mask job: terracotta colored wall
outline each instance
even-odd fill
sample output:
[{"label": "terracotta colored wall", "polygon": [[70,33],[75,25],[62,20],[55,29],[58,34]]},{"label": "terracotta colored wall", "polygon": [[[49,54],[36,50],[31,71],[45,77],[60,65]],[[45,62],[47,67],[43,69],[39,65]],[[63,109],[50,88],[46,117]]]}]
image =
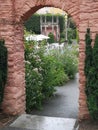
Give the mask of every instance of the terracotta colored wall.
[{"label": "terracotta colored wall", "polygon": [[85,52],[85,45],[84,38],[86,30],[87,29],[89,23],[89,27],[91,28],[92,36],[94,38],[96,32],[98,32],[98,0],[20,0],[22,1],[16,0],[0,0],[0,38],[4,38],[8,49],[8,79],[5,90],[4,99],[2,106],[5,113],[9,114],[14,115],[20,114],[25,112],[25,76],[24,55],[23,34],[23,21],[29,18],[32,14],[33,13],[39,9],[45,6],[48,6],[57,7],[68,12],[73,18],[78,28],[80,41],[79,42],[79,88],[80,92],[79,101],[79,118],[82,119],[87,118],[90,116],[89,115],[86,103],[85,88],[84,64],[85,55],[84,50]]},{"label": "terracotta colored wall", "polygon": [[15,17],[14,10],[15,12],[14,5],[14,1],[8,0],[3,0],[5,1],[0,0],[0,38],[1,38],[5,39],[5,43],[8,49],[8,77],[6,86],[5,90],[4,99],[2,106],[4,110],[5,113],[14,115],[22,113],[25,111],[25,79],[24,54],[23,37],[23,29],[22,22],[17,22],[15,21]]}]

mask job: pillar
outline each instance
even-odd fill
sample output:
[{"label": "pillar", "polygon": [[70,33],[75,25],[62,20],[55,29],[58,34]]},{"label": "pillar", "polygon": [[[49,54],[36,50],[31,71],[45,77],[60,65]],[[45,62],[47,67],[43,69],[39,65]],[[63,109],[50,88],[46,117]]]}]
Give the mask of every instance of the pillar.
[{"label": "pillar", "polygon": [[[21,22],[12,21],[14,20],[11,18],[6,16],[5,18],[1,17],[0,18],[0,38],[5,40],[5,44],[7,48],[8,52],[8,76],[6,86],[5,85],[4,97],[2,105],[3,112],[9,115],[16,115],[21,114],[25,112],[25,72],[24,57],[24,53],[23,36],[23,23]],[[2,16],[4,16],[3,14]]]}]

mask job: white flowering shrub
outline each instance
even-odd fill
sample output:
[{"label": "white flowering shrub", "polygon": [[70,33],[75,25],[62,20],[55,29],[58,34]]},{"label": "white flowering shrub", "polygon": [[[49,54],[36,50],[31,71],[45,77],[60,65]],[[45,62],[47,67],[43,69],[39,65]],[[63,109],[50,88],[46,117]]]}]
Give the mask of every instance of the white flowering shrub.
[{"label": "white flowering shrub", "polygon": [[[73,78],[76,72],[77,65],[76,58],[77,53],[75,51],[73,56],[73,50],[70,50],[70,51],[65,48],[65,49],[62,54],[62,52],[58,50],[54,51],[52,51],[46,54],[45,50],[43,46],[39,48],[39,49],[35,47],[35,43],[31,42],[26,42],[25,45],[25,57],[26,75],[26,108],[28,112],[33,108],[35,107],[39,109],[43,108],[42,107],[42,103],[44,99],[48,99],[49,98],[54,94],[56,86],[61,85],[68,81],[71,78]],[[68,52],[69,54],[69,55],[67,54]]]},{"label": "white flowering shrub", "polygon": [[71,46],[66,46],[66,47],[62,56],[62,58],[60,58],[62,63],[63,63],[64,70],[67,75],[69,78],[70,79],[74,79],[75,77],[75,75],[78,71],[78,53],[79,55],[78,45],[69,45]]},{"label": "white flowering shrub", "polygon": [[25,59],[26,75],[26,108],[28,112],[34,107],[39,108],[37,109],[41,109],[42,105],[41,104],[44,98],[43,94],[42,93],[42,89],[41,85],[42,87],[43,78],[41,72],[42,68],[41,67],[41,62],[40,55],[39,55],[37,50],[35,48],[33,42],[32,43],[26,42],[25,45]]}]

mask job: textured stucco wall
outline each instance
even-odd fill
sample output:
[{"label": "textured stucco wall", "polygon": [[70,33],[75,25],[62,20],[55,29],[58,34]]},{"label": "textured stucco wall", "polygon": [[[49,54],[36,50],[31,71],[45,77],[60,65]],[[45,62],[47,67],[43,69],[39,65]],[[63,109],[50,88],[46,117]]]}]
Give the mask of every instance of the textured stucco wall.
[{"label": "textured stucco wall", "polygon": [[85,78],[84,74],[85,46],[85,41],[84,43],[86,29],[88,26],[91,28],[92,36],[93,40],[97,31],[98,33],[98,0],[47,0],[20,0],[22,1],[16,0],[0,0],[0,38],[4,38],[8,49],[8,78],[5,90],[3,103],[2,106],[3,109],[6,114],[17,115],[25,112],[25,72],[24,57],[23,28],[23,24],[24,20],[28,19],[31,15],[39,9],[43,7],[48,6],[56,7],[68,12],[73,18],[77,26],[79,33],[79,84],[79,88],[80,92],[79,101],[79,118],[82,119],[87,118],[90,116],[89,115],[86,102],[85,89]]}]

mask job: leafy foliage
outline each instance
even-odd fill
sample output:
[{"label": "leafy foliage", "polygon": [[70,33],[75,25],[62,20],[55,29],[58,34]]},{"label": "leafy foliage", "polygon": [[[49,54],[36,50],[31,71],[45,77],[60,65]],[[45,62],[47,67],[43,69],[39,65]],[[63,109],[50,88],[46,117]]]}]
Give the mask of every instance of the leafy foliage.
[{"label": "leafy foliage", "polygon": [[[40,34],[40,16],[44,17],[43,18],[44,20],[46,15],[47,21],[52,21],[52,14],[41,15],[37,14],[33,14],[24,24],[25,27],[27,31],[37,33],[35,34]],[[65,25],[65,21],[64,16],[58,14],[53,16],[55,21],[56,21],[56,17],[60,18],[59,19],[60,32],[63,32]]]},{"label": "leafy foliage", "polygon": [[76,29],[68,28],[68,43],[71,44],[72,43],[72,39],[76,39]]},{"label": "leafy foliage", "polygon": [[39,14],[35,14],[31,16],[24,24],[25,27],[27,31],[37,33],[35,34],[40,34],[40,15]]},{"label": "leafy foliage", "polygon": [[61,64],[58,58],[57,58],[55,54],[56,54],[56,52],[52,52],[52,55],[51,53],[47,55],[43,58],[43,63],[44,63],[42,67],[43,69],[42,73],[43,77],[43,82],[42,87],[43,85],[43,92],[44,92],[46,99],[48,96],[48,98],[52,96],[53,94],[54,91],[55,93],[55,88],[53,88],[59,85],[63,85],[62,84],[66,82],[64,81],[68,81],[68,77],[67,76],[64,72],[63,66],[62,63]]},{"label": "leafy foliage", "polygon": [[89,74],[89,69],[91,65],[92,67],[92,49],[91,44],[92,40],[90,34],[90,29],[88,27],[87,32],[85,36],[86,48],[85,55],[86,53],[85,64],[85,75],[88,76]]},{"label": "leafy foliage", "polygon": [[[91,83],[89,84],[93,86],[90,86],[90,87],[89,94],[89,108],[91,115],[93,118],[98,120],[98,55],[97,57],[98,53],[97,54],[98,50],[98,34],[96,34],[95,41],[93,49],[93,55],[92,53],[93,58],[92,63],[93,61],[92,66],[92,70],[90,70],[91,72],[91,76],[94,76],[92,78],[92,82],[89,82]],[[91,95],[90,93],[91,91]]]},{"label": "leafy foliage", "polygon": [[75,49],[79,47],[77,46],[76,48],[76,45],[72,45],[70,46],[66,46],[66,48],[63,55],[61,59],[62,59],[62,61],[65,73],[67,74],[69,79],[74,79],[75,75],[78,70],[77,71],[78,67],[78,49]]},{"label": "leafy foliage", "polygon": [[94,47],[93,48],[93,60],[96,70],[97,72],[98,70],[98,54],[97,56],[98,52],[98,34],[96,34]]},{"label": "leafy foliage", "polygon": [[3,99],[4,89],[6,83],[7,77],[7,49],[4,45],[4,40],[0,40],[0,103],[1,103]]},{"label": "leafy foliage", "polygon": [[26,107],[28,112],[30,111],[32,107],[37,107],[35,108],[41,109],[41,103],[43,99],[42,89],[41,85],[42,85],[43,78],[40,72],[41,68],[40,63],[41,65],[40,56],[41,55],[39,55],[37,50],[34,48],[34,44],[36,44],[32,42],[32,43],[27,42],[25,45],[25,52],[26,68]]},{"label": "leafy foliage", "polygon": [[[55,91],[55,87],[63,84],[69,80],[71,76],[69,77],[67,71],[65,71],[67,67],[67,62],[63,62],[65,61],[64,59],[70,59],[69,65],[70,64],[73,64],[72,67],[74,66],[73,62],[76,58],[75,58],[76,56],[72,58],[71,59],[70,58],[69,56],[63,57],[67,54],[63,54],[60,50],[57,50],[49,51],[49,53],[46,53],[46,51],[43,45],[41,47],[41,44],[39,49],[36,49],[35,43],[31,42],[32,43],[26,42],[25,45],[25,51],[26,69],[26,100],[27,102],[26,107],[27,105],[27,111],[29,111],[34,107],[41,109],[42,108],[42,104],[43,100],[48,99],[53,95]],[[71,50],[69,54],[73,53],[72,52]],[[77,54],[75,53],[74,53],[75,55]],[[66,52],[65,50],[64,53]],[[77,64],[76,62],[75,64]],[[74,70],[76,70],[75,68]]]},{"label": "leafy foliage", "polygon": [[97,73],[98,67],[98,61],[97,63],[98,57],[97,59],[98,55],[97,57],[98,47],[98,35],[96,35],[95,39],[95,43],[93,48],[91,47],[91,43],[92,41],[90,37],[90,30],[88,27],[85,39],[86,43],[86,49],[85,54],[86,52],[85,67],[86,83],[86,88],[87,102],[90,114],[93,119],[98,119],[98,71]]},{"label": "leafy foliage", "polygon": [[70,28],[74,30],[75,28],[76,30],[76,25],[71,16],[69,14],[68,17],[68,28]]},{"label": "leafy foliage", "polygon": [[68,30],[67,28],[68,34],[68,43],[71,44],[72,43],[72,39],[76,39],[78,35],[77,32],[76,25],[71,16],[69,14],[68,16],[68,21],[67,26]]},{"label": "leafy foliage", "polygon": [[50,37],[48,40],[48,41],[50,44],[55,42],[54,36],[53,33],[50,32],[48,35],[48,37]]}]

